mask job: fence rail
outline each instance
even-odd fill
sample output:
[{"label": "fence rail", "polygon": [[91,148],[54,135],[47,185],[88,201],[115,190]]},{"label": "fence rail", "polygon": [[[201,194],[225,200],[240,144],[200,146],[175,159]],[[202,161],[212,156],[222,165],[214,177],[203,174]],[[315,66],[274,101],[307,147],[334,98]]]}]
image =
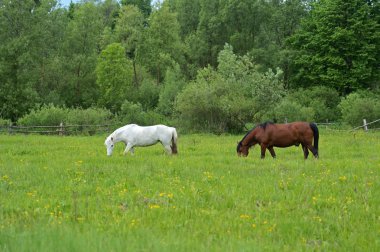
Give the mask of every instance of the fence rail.
[{"label": "fence rail", "polygon": [[74,125],[76,124],[66,125],[62,123],[60,125],[42,126],[17,126],[13,125],[5,126],[0,126],[0,132],[4,132],[10,134],[15,134],[19,133],[24,134],[35,134],[58,135],[68,135],[83,134],[83,133],[91,135],[99,133],[109,132],[112,128],[119,124],[104,124],[92,125],[88,124],[84,125]]}]

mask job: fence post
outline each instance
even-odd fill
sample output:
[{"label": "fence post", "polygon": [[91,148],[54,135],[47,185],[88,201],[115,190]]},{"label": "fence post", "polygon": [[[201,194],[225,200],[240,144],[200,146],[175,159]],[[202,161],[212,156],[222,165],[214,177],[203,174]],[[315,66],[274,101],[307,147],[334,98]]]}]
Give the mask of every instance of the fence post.
[{"label": "fence post", "polygon": [[366,119],[363,119],[363,126],[365,131],[369,131],[368,130]]},{"label": "fence post", "polygon": [[62,123],[61,121],[59,131],[59,136],[62,136],[64,133],[63,121]]},{"label": "fence post", "polygon": [[12,133],[12,122],[10,122],[8,128],[8,134],[11,135]]}]

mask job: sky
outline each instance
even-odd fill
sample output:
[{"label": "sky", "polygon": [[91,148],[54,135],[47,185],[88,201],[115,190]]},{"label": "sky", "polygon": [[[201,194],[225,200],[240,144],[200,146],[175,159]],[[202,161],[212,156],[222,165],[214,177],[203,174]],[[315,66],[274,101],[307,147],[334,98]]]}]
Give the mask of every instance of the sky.
[{"label": "sky", "polygon": [[70,2],[72,1],[73,3],[78,2],[79,2],[79,0],[59,0],[63,6],[69,6]]}]

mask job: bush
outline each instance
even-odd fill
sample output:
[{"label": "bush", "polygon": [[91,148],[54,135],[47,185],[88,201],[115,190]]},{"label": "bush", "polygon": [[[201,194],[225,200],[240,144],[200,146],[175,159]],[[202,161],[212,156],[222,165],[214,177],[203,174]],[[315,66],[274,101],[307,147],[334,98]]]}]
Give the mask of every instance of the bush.
[{"label": "bush", "polygon": [[79,125],[77,126],[68,128],[69,133],[78,133],[93,134],[99,129],[96,127],[87,125],[103,125],[113,123],[113,115],[109,110],[97,108],[79,109],[71,109],[56,107],[53,105],[45,105],[40,108],[32,110],[30,113],[24,116],[17,121],[17,125],[28,126],[59,126],[61,122],[65,125]]},{"label": "bush", "polygon": [[67,125],[76,125],[69,128],[69,130],[78,133],[83,133],[91,135],[95,134],[102,127],[94,126],[97,125],[108,125],[114,122],[113,118],[113,114],[107,109],[95,108],[90,108],[86,109],[72,109],[68,110],[67,119],[63,122]]},{"label": "bush", "polygon": [[231,47],[227,45],[220,53],[218,59],[218,68],[215,70],[210,67],[200,70],[195,81],[186,86],[178,95],[176,101],[176,110],[178,113],[178,118],[184,128],[190,131],[209,131],[219,133],[227,131],[232,133],[241,132],[245,124],[255,118],[259,121],[264,113],[277,104],[284,92],[281,77],[282,71],[278,69],[275,73],[269,69],[266,73],[259,73],[256,67],[250,60],[248,56],[244,56],[240,57],[234,54]]},{"label": "bush", "polygon": [[140,103],[135,103],[128,101],[124,101],[124,102],[121,107],[121,110],[118,116],[118,121],[123,124],[137,124],[143,126],[159,124],[167,124],[165,117],[151,110],[147,111],[145,111]]},{"label": "bush", "polygon": [[336,121],[340,118],[340,112],[338,106],[340,99],[339,95],[337,91],[328,87],[318,86],[307,89],[302,88],[292,92],[287,96],[289,100],[299,104],[303,108],[309,107],[313,109],[314,113],[313,119],[317,122]]},{"label": "bush", "polygon": [[54,105],[50,104],[48,105],[44,105],[41,107],[37,109],[33,109],[30,113],[25,115],[18,120],[17,123],[18,125],[29,126],[56,126],[60,125],[61,122],[65,122],[69,111],[65,108],[55,107]]},{"label": "bush", "polygon": [[0,127],[8,127],[11,123],[11,121],[7,119],[0,118]]},{"label": "bush", "polygon": [[298,103],[285,98],[285,99],[278,104],[274,109],[273,111],[266,114],[264,118],[268,121],[274,121],[279,123],[299,121],[310,121],[308,122],[314,121],[315,112],[314,112],[313,108],[303,106]]},{"label": "bush", "polygon": [[[347,97],[343,98],[339,105],[339,109],[341,110],[343,123],[344,122],[354,127],[359,126],[363,124],[363,119],[365,119],[369,122],[374,121],[380,118],[380,95],[375,95],[368,92],[356,92],[348,95]],[[368,127],[379,127],[380,123],[376,123]]]}]

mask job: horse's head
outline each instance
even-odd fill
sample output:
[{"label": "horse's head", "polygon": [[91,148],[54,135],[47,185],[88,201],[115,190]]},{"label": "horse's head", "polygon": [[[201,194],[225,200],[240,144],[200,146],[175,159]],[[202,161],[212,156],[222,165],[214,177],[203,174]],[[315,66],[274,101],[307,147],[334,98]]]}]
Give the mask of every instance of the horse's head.
[{"label": "horse's head", "polygon": [[104,143],[107,149],[107,156],[111,156],[114,148],[114,140],[112,136],[110,136],[106,138],[105,143]]},{"label": "horse's head", "polygon": [[242,141],[240,141],[237,145],[237,154],[238,156],[242,156],[244,157],[248,156],[249,150],[249,146],[245,145],[242,144]]}]

